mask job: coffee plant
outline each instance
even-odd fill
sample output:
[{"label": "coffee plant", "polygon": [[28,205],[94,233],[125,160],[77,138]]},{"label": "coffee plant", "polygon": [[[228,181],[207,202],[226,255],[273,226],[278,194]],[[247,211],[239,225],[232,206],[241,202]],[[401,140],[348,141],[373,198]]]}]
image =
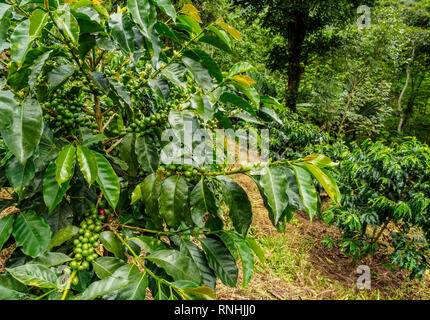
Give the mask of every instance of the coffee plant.
[{"label": "coffee plant", "polygon": [[[333,171],[342,194],[341,206],[334,206],[322,212],[322,217],[327,223],[336,225],[342,233],[342,238],[338,243],[345,253],[358,260],[374,253],[381,248],[388,259],[386,266],[394,271],[398,268],[409,269],[411,278],[421,278],[429,266],[430,235],[429,231],[430,225],[430,148],[413,137],[400,143],[394,143],[387,145],[380,141],[375,143],[368,139],[360,145],[355,143],[348,147],[343,141],[332,145],[323,145],[316,148],[312,147],[310,152],[317,150],[322,151],[339,161],[339,165]],[[330,245],[335,244],[331,238],[324,241]]]},{"label": "coffee plant", "polygon": [[[314,183],[319,182],[336,204],[341,199],[336,183],[327,169],[335,165],[326,156],[315,154],[303,158],[271,160],[233,166],[215,144],[212,150],[218,159],[197,156],[186,147],[185,135],[202,129],[212,138],[218,129],[230,129],[256,120],[265,128],[278,116],[271,106],[277,103],[273,98],[259,95],[248,72],[254,68],[249,63],[239,62],[223,73],[207,51],[211,46],[232,53],[236,41],[242,41],[240,33],[221,18],[208,24],[202,22],[198,10],[188,3],[177,13],[169,0],[128,0],[127,6],[110,15],[98,1],[0,0],[1,73],[0,78],[0,189],[0,249],[8,253],[6,265],[0,276],[0,299],[145,299],[148,287],[153,299],[215,299],[216,279],[231,287],[237,286],[240,268],[244,287],[251,281],[256,257],[265,262],[264,253],[249,231],[252,220],[251,203],[246,193],[233,178],[236,173],[250,176],[258,186],[273,225],[281,231],[297,209],[305,210],[311,218],[319,214],[320,202]],[[175,143],[184,147],[178,156],[179,162],[169,161],[168,153]],[[199,146],[200,140],[193,137],[192,148]],[[165,140],[165,132],[172,135]]]}]

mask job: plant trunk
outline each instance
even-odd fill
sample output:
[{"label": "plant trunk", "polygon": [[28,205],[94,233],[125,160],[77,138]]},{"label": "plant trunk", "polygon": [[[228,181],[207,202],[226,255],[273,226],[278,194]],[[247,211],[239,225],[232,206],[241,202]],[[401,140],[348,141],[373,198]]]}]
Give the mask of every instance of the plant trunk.
[{"label": "plant trunk", "polygon": [[296,13],[295,22],[289,22],[287,26],[288,30],[288,67],[287,71],[288,79],[288,84],[286,90],[286,107],[290,109],[291,111],[296,112],[296,108],[301,78],[305,68],[301,65],[303,45],[306,33],[305,26],[305,20],[308,14],[301,12]]},{"label": "plant trunk", "polygon": [[402,100],[407,88],[409,83],[410,73],[410,68],[415,56],[415,46],[413,46],[411,59],[408,64],[406,70],[406,81],[404,86],[401,92],[398,100],[398,104],[399,122],[397,130],[400,134],[403,130],[404,122],[404,117],[402,105]]}]

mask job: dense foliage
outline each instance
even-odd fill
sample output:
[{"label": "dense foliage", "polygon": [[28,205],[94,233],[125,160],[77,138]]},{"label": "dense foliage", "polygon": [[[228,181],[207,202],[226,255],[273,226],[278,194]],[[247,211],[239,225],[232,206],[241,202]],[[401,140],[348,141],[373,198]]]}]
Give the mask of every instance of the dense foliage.
[{"label": "dense foliage", "polygon": [[[209,141],[217,128],[228,129],[250,121],[267,128],[270,119],[280,121],[273,108],[280,108],[276,100],[258,93],[254,86],[255,82],[247,73],[254,68],[249,63],[240,62],[224,73],[206,50],[211,45],[230,53],[242,38],[239,32],[221,18],[204,25],[199,12],[191,3],[177,11],[169,1],[129,0],[126,6],[111,14],[97,1],[23,1],[17,3],[7,0],[0,3],[3,73],[0,79],[0,135],[0,186],[2,190],[0,225],[0,248],[10,253],[4,274],[0,274],[0,299],[145,299],[148,287],[154,299],[213,299],[217,277],[226,285],[236,286],[242,269],[242,284],[246,285],[252,278],[255,255],[264,261],[264,255],[249,230],[252,219],[251,203],[246,193],[230,176],[240,173],[250,175],[259,188],[272,223],[281,230],[297,209],[305,210],[311,218],[320,212],[320,202],[313,180],[318,181],[337,204],[341,195],[328,169],[334,165],[329,158],[318,154],[308,156],[233,167],[214,144],[218,162],[212,161],[212,155],[200,156],[185,148],[174,158],[166,156],[175,146],[184,145],[187,134],[205,128]],[[191,149],[200,145],[203,137],[192,136]]]}]

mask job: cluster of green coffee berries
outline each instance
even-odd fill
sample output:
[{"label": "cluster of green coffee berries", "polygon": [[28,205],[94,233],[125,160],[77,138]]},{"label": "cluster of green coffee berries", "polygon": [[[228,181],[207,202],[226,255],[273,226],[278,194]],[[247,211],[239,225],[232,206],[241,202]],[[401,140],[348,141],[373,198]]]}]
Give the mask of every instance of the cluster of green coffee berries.
[{"label": "cluster of green coffee berries", "polygon": [[44,103],[44,107],[48,110],[44,115],[44,119],[53,127],[61,128],[66,132],[70,132],[78,127],[87,127],[94,130],[97,129],[97,124],[93,122],[93,118],[89,115],[83,115],[81,111],[81,104],[78,98],[74,97],[70,97],[64,94],[55,93],[51,102]]},{"label": "cluster of green coffee berries", "polygon": [[191,181],[200,179],[200,176],[205,174],[207,172],[207,168],[206,167],[202,167],[198,168],[188,165],[179,165],[172,164],[168,165],[160,165],[157,171],[157,172],[160,176],[169,177],[173,175],[183,175],[187,181],[187,182],[191,182]]},{"label": "cluster of green coffee berries", "polygon": [[99,247],[99,234],[102,228],[103,220],[105,219],[106,213],[105,209],[97,209],[94,207],[87,212],[88,218],[81,222],[79,230],[79,237],[73,241],[74,248],[73,251],[73,259],[70,263],[71,269],[78,270],[85,270],[89,268],[89,263],[95,260],[99,256],[94,250]]},{"label": "cluster of green coffee berries", "polygon": [[157,129],[158,129],[167,122],[168,114],[168,110],[164,110],[147,117],[145,117],[130,124],[126,131],[128,132],[132,132],[144,135],[153,133]]},{"label": "cluster of green coffee berries", "polygon": [[203,127],[206,129],[213,131],[216,131],[214,130],[218,129],[218,121],[216,120],[210,120],[206,123],[203,123]]}]

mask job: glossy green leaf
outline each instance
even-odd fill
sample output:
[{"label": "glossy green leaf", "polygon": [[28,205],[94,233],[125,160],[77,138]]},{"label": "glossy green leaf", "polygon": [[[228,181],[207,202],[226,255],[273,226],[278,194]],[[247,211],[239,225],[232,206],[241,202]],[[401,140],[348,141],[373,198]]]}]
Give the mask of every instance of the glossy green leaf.
[{"label": "glossy green leaf", "polygon": [[173,228],[177,228],[185,214],[187,214],[188,204],[188,186],[186,181],[184,177],[179,175],[175,175],[167,178],[163,183],[161,187],[159,202],[160,200],[159,209],[160,213],[164,218],[167,224]]},{"label": "glossy green leaf", "polygon": [[53,90],[58,87],[62,84],[70,77],[75,73],[76,69],[73,65],[65,64],[50,71],[47,76],[49,86],[50,90]]},{"label": "glossy green leaf", "polygon": [[121,13],[114,13],[111,17],[109,21],[109,26],[112,31],[112,37],[118,44],[123,51],[127,53],[134,53],[134,34],[132,28],[132,23],[129,18],[125,14]]},{"label": "glossy green leaf", "polygon": [[204,252],[195,244],[190,241],[182,239],[180,247],[181,252],[183,252],[189,256],[193,260],[197,267],[202,277],[203,283],[214,290],[216,285],[216,277],[213,271],[209,266]]},{"label": "glossy green leaf", "polygon": [[102,154],[96,152],[92,152],[95,156],[97,164],[98,171],[96,180],[105,197],[111,206],[111,207],[115,209],[118,203],[119,199],[120,191],[120,186],[119,181],[117,175],[108,161]]},{"label": "glossy green leaf", "polygon": [[43,177],[43,198],[46,205],[48,208],[50,214],[63,199],[64,196],[69,188],[69,184],[70,180],[69,180],[60,187],[56,179],[56,175],[57,167],[53,160],[47,168]]},{"label": "glossy green leaf", "polygon": [[162,268],[175,280],[188,280],[198,284],[202,283],[202,278],[200,273],[196,265],[190,257],[177,250],[161,250],[152,253],[145,258],[154,263],[158,266]]},{"label": "glossy green leaf", "polygon": [[42,30],[46,24],[48,20],[49,14],[41,9],[37,9],[32,12],[32,13],[29,19],[30,20],[29,33],[29,34],[32,40],[40,36],[42,32]]},{"label": "glossy green leaf", "polygon": [[59,230],[52,238],[49,244],[47,249],[49,250],[50,249],[61,245],[65,242],[69,240],[78,235],[78,232],[79,228],[75,226],[71,225]]},{"label": "glossy green leaf", "polygon": [[255,69],[250,63],[246,62],[238,62],[231,68],[228,74],[228,77],[231,77],[238,74],[247,72],[248,71]]},{"label": "glossy green leaf", "polygon": [[123,278],[109,277],[102,280],[91,283],[89,287],[81,294],[83,295],[76,297],[80,300],[93,300],[99,297],[103,296],[123,288],[129,285],[131,281]]},{"label": "glossy green leaf", "polygon": [[61,30],[65,33],[69,40],[71,40],[74,44],[78,44],[79,36],[80,29],[78,21],[76,19],[70,11],[69,9],[58,15],[58,19],[56,19],[57,23]]},{"label": "glossy green leaf", "polygon": [[71,260],[72,259],[63,253],[59,252],[47,252],[32,261],[29,263],[40,264],[48,267],[52,267],[56,266],[61,265]]},{"label": "glossy green leaf", "polygon": [[[136,266],[132,264],[128,264],[118,269],[114,272],[113,276],[125,278],[131,281],[129,285],[117,291],[115,297],[116,300],[145,300],[148,283],[148,275],[145,273],[141,273]],[[120,270],[124,268],[124,272]],[[124,273],[124,275],[121,274]]]},{"label": "glossy green leaf", "polygon": [[147,135],[143,135],[145,136],[140,136],[136,138],[135,147],[135,151],[138,161],[142,168],[146,172],[153,173],[157,170],[159,161],[159,156],[157,148],[154,141],[152,137]]},{"label": "glossy green leaf", "polygon": [[[10,43],[7,40],[8,31],[10,26],[10,22],[12,15],[12,6],[9,5],[4,3],[0,3],[0,52],[2,52],[10,47]],[[1,128],[1,123],[0,126]]]},{"label": "glossy green leaf", "polygon": [[41,264],[33,264],[29,263],[15,268],[6,268],[7,271],[17,280],[29,286],[33,286],[41,288],[54,289],[58,287],[57,282],[58,278],[54,272],[46,266]]},{"label": "glossy green leaf", "polygon": [[147,39],[151,39],[152,30],[157,20],[155,15],[157,15],[155,6],[151,5],[149,0],[128,0],[127,7],[132,16],[133,20],[137,25],[143,34]]},{"label": "glossy green leaf", "polygon": [[194,80],[203,88],[207,90],[208,90],[212,89],[214,85],[213,86],[212,78],[208,71],[199,61],[195,61],[195,60],[188,57],[183,57],[182,60],[190,72]]},{"label": "glossy green leaf", "polygon": [[195,49],[193,50],[184,52],[184,55],[202,63],[207,69],[212,77],[214,77],[219,84],[223,81],[223,76],[221,71],[218,65],[210,55],[202,50]]},{"label": "glossy green leaf", "polygon": [[30,184],[35,175],[35,166],[33,161],[31,160],[26,161],[25,165],[23,167],[21,164],[16,158],[14,158],[8,161],[8,165],[6,169],[6,175],[11,185],[21,197],[23,189]]},{"label": "glossy green leaf", "polygon": [[113,257],[103,256],[105,257],[100,257],[93,261],[92,263],[94,270],[94,271],[100,279],[104,279],[109,277],[112,276],[117,269],[125,265],[125,263],[117,258]]},{"label": "glossy green leaf", "polygon": [[238,269],[236,265],[235,261],[233,257],[229,251],[221,241],[211,238],[204,238],[200,240],[207,257],[209,266],[213,269],[217,277],[225,284],[233,288],[236,285],[238,277]]},{"label": "glossy green leaf", "polygon": [[74,172],[75,161],[76,155],[76,148],[72,145],[65,145],[60,152],[55,162],[56,166],[56,180],[60,186],[65,182],[66,182],[73,176]]},{"label": "glossy green leaf", "polygon": [[14,119],[14,115],[16,111],[19,107],[19,105],[16,101],[12,92],[10,91],[0,91],[0,111],[2,116],[0,118],[0,130],[3,130],[9,128],[12,124]]},{"label": "glossy green leaf", "polygon": [[95,157],[91,150],[86,147],[77,145],[77,156],[80,167],[80,169],[89,185],[91,186],[94,181],[96,180],[98,171],[97,164]]},{"label": "glossy green leaf", "polygon": [[214,105],[210,102],[208,96],[202,97],[199,95],[193,95],[191,99],[191,104],[198,114],[205,122],[209,121],[213,119],[215,113],[215,109]]},{"label": "glossy green leaf", "polygon": [[197,226],[203,227],[204,223],[203,221],[206,216],[217,216],[218,212],[218,207],[216,206],[215,197],[212,191],[204,180],[202,180],[197,183],[193,189],[190,194],[190,203],[192,207],[192,218],[194,222]]},{"label": "glossy green leaf", "polygon": [[247,112],[251,114],[252,116],[257,117],[257,115],[254,109],[249,102],[244,99],[241,97],[235,94],[227,92],[225,92],[220,96],[220,101],[221,101],[225,103],[230,103]]},{"label": "glossy green leaf", "polygon": [[159,226],[161,226],[163,222],[161,217],[159,213],[159,199],[161,188],[162,183],[157,177],[155,173],[146,177],[140,185],[140,190],[143,200],[145,204],[145,210],[146,214],[152,218],[154,222]]},{"label": "glossy green leaf", "polygon": [[253,251],[254,253],[258,258],[261,264],[266,262],[266,255],[263,249],[259,243],[253,238],[248,236],[246,239],[247,242],[249,246]]},{"label": "glossy green leaf", "polygon": [[225,232],[220,235],[221,240],[226,244],[224,241],[225,238],[230,238],[234,245],[240,258],[242,264],[243,280],[242,285],[245,286],[251,281],[254,270],[254,258],[253,253],[251,248],[244,238],[239,234],[231,230],[226,232]]},{"label": "glossy green leaf", "polygon": [[337,204],[341,201],[340,200],[341,195],[338,187],[336,182],[332,176],[327,172],[325,172],[317,166],[313,164],[304,162],[299,165],[304,167],[311,172],[314,177],[315,177],[325,190],[334,203]]},{"label": "glossy green leaf", "polygon": [[162,70],[161,72],[164,77],[178,87],[184,90],[186,89],[187,82],[182,79],[185,73],[185,68],[181,65],[176,63],[172,63]]},{"label": "glossy green leaf", "polygon": [[189,16],[185,15],[179,15],[177,18],[177,19],[180,24],[185,26],[189,28],[192,32],[196,34],[200,34],[202,31],[202,30],[199,24],[196,20]]},{"label": "glossy green leaf", "polygon": [[171,1],[169,0],[151,0],[152,4],[153,3],[165,13],[172,18],[173,21],[177,20],[176,19],[176,11]]},{"label": "glossy green leaf", "polygon": [[10,38],[11,44],[11,58],[19,65],[21,65],[27,53],[30,48],[31,42],[31,38],[29,34],[30,20],[26,19],[20,23],[16,26]]},{"label": "glossy green leaf", "polygon": [[310,173],[304,168],[295,164],[293,167],[292,167],[296,175],[297,182],[299,187],[300,194],[302,199],[302,202],[305,208],[311,219],[317,214],[318,208],[318,200],[316,190],[313,184],[312,177]]},{"label": "glossy green leaf", "polygon": [[128,167],[128,172],[131,176],[135,177],[137,175],[138,171],[138,163],[136,153],[135,151],[136,135],[130,133],[125,136],[124,136],[122,141],[118,147],[119,155],[120,158],[127,163]]},{"label": "glossy green leaf", "polygon": [[[219,29],[214,26],[209,26],[208,29],[209,30],[215,34],[217,38],[215,39],[219,39],[225,46],[225,48],[220,48],[223,50],[228,51],[226,52],[231,52],[231,51],[234,47],[235,46],[234,41],[228,34],[226,31]],[[215,46],[219,47],[216,45],[215,45]]]},{"label": "glossy green leaf", "polygon": [[8,128],[0,131],[5,143],[13,154],[17,157],[21,164],[25,164],[27,160],[34,152],[41,138],[43,129],[42,112],[40,105],[36,100],[27,98],[21,107],[16,108],[13,117],[13,124]]},{"label": "glossy green leaf", "polygon": [[241,234],[245,237],[250,226],[252,222],[252,207],[249,199],[247,194],[234,180],[229,178],[225,176],[219,176],[218,178],[222,183],[222,189],[224,200],[229,209],[229,216],[233,223],[234,228]]},{"label": "glossy green leaf", "polygon": [[278,165],[277,167],[265,167],[262,171],[260,182],[260,184],[267,199],[267,202],[271,209],[273,213],[273,222],[276,226],[284,211],[287,207],[289,203],[288,196],[286,192],[286,183],[285,178],[286,174],[285,172],[287,169]]},{"label": "glossy green leaf", "polygon": [[106,249],[107,250],[115,255],[115,257],[119,259],[126,260],[125,252],[125,248],[123,244],[116,236],[112,231],[105,231],[101,233],[100,234],[100,239],[103,245]]},{"label": "glossy green leaf", "polygon": [[13,225],[15,220],[15,216],[13,215],[9,215],[2,218],[0,218],[0,251],[1,251],[3,246],[9,238],[11,234],[13,229]]},{"label": "glossy green leaf", "polygon": [[28,288],[22,283],[18,281],[9,274],[0,274],[0,300],[19,300],[23,299],[27,297]]},{"label": "glossy green leaf", "polygon": [[15,221],[12,233],[18,246],[23,246],[22,250],[25,254],[35,258],[46,250],[51,240],[52,232],[47,222],[41,217],[37,215],[34,211],[30,210],[19,214]]}]

